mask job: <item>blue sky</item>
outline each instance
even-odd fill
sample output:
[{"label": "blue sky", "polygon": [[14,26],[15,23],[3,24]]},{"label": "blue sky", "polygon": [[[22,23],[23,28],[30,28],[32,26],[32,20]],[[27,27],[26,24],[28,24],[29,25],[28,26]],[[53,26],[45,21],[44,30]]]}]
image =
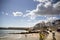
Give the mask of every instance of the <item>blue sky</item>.
[{"label": "blue sky", "polygon": [[[0,27],[31,27],[34,26],[37,23],[42,21],[45,21],[46,22],[46,21],[50,21],[52,18],[54,21],[55,19],[60,19],[60,12],[59,11],[60,11],[60,8],[58,6],[56,7],[56,5],[59,5],[60,1],[58,0],[49,1],[49,0],[46,1],[42,1],[42,0],[0,0]],[[51,8],[53,8],[53,12],[50,11]],[[48,10],[48,12],[45,11],[45,10]],[[47,2],[47,3],[46,3]],[[44,3],[44,4],[43,4]],[[48,3],[48,4],[47,3]],[[51,5],[50,4],[51,4]],[[50,8],[50,9],[49,8]],[[56,9],[55,8],[56,8]],[[59,10],[58,9],[59,9]],[[51,12],[51,13],[50,12]],[[50,19],[49,19],[50,18]]]}]

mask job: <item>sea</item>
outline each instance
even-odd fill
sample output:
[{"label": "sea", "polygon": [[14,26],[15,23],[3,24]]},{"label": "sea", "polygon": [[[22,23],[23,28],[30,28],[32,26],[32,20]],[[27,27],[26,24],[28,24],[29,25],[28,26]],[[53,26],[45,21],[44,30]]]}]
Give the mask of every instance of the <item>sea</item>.
[{"label": "sea", "polygon": [[27,32],[24,30],[0,30],[0,37],[8,35],[10,33],[16,33]]}]

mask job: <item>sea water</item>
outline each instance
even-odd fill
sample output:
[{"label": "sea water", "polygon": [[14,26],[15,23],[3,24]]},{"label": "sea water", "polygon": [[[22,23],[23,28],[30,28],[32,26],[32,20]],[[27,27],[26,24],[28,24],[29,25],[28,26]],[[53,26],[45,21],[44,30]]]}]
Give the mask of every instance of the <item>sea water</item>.
[{"label": "sea water", "polygon": [[25,30],[0,30],[0,37],[8,35],[8,33],[18,33],[25,32]]}]

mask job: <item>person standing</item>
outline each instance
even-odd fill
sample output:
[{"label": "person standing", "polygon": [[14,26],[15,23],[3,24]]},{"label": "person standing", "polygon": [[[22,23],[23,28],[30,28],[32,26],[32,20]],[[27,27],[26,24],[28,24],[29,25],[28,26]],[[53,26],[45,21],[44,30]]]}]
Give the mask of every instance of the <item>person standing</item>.
[{"label": "person standing", "polygon": [[51,33],[53,34],[53,40],[56,40],[55,36],[55,32]]},{"label": "person standing", "polygon": [[39,36],[39,40],[43,40],[44,38],[44,36],[40,31]]}]

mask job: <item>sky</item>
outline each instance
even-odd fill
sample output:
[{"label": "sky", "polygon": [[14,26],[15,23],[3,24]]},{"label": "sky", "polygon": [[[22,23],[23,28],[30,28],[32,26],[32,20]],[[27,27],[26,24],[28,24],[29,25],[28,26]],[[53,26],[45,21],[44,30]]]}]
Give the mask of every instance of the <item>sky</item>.
[{"label": "sky", "polygon": [[60,1],[58,0],[0,0],[0,27],[33,27],[35,24],[43,21],[46,22],[58,19],[60,19]]}]

